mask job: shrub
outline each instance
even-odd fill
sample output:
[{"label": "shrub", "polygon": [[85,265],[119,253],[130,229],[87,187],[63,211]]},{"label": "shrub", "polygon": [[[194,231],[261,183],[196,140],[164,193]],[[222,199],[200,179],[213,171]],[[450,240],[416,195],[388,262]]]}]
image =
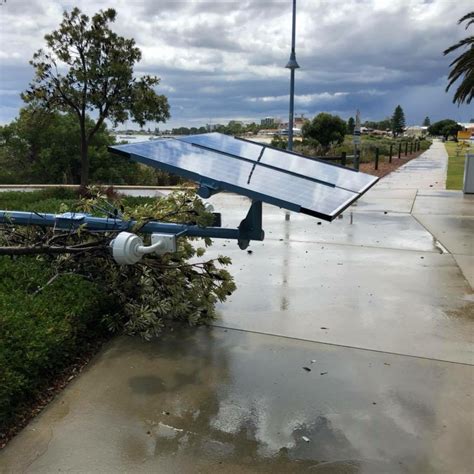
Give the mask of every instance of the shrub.
[{"label": "shrub", "polygon": [[24,257],[20,258],[0,257],[0,426],[13,416],[16,410],[28,401],[28,397],[38,389],[57,372],[70,363],[82,348],[86,340],[97,337],[104,332],[105,325],[101,321],[107,308],[107,299],[103,297],[96,285],[78,276],[68,275],[56,280],[42,291],[35,294],[53,275],[53,271],[47,268],[42,260]]}]

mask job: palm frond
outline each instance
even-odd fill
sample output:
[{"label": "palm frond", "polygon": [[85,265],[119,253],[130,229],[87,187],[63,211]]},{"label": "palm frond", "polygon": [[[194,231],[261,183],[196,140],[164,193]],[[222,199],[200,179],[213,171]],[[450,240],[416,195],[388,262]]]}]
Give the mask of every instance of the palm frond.
[{"label": "palm frond", "polygon": [[443,54],[446,55],[459,48],[463,46],[467,46],[472,45],[471,47],[474,46],[474,36],[471,36],[459,41],[459,42],[454,45],[453,45],[444,51]]},{"label": "palm frond", "polygon": [[465,27],[466,31],[470,25],[473,24],[474,24],[474,11],[472,12],[471,12],[462,17],[458,22],[458,24],[460,24],[469,19],[470,20]]},{"label": "palm frond", "polygon": [[[453,98],[453,102],[459,105],[463,103],[471,104],[470,103],[474,97],[474,36],[470,36],[461,40],[457,43],[451,46],[444,51],[444,56],[460,48],[468,48],[450,63],[450,72],[448,78],[448,84],[446,88],[446,92],[458,81],[460,81]],[[467,20],[466,29],[474,23],[474,11],[463,16],[458,22],[459,25]]]}]

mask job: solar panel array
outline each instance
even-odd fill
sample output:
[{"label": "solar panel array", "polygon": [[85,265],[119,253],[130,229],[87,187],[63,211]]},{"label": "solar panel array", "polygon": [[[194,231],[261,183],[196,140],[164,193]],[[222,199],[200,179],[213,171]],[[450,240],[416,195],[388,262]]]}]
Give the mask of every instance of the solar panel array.
[{"label": "solar panel array", "polygon": [[110,150],[127,156],[134,160],[193,180],[203,185],[240,194],[287,209],[315,216],[327,220],[332,220],[349,205],[356,200],[376,182],[378,178],[346,168],[252,142],[217,133],[210,133],[174,139],[162,139],[138,143],[111,146]]}]

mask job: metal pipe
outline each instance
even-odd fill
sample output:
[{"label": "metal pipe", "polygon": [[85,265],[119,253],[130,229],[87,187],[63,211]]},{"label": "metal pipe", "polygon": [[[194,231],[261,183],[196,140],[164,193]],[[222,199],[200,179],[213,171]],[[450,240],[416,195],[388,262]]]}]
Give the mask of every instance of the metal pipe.
[{"label": "metal pipe", "polygon": [[[16,211],[0,211],[0,224],[25,225],[35,225],[47,227],[54,227],[59,230],[74,230],[85,224],[85,229],[93,232],[120,231],[131,231],[138,221],[132,220],[126,221],[119,219],[94,217],[83,214],[68,213],[63,215]],[[192,225],[158,222],[151,221],[140,228],[140,233],[162,233],[175,235],[180,233],[185,234],[190,237],[206,237],[238,240],[241,236],[239,229],[214,227],[201,227],[196,225]],[[261,240],[258,235],[252,235],[252,240]]]}]

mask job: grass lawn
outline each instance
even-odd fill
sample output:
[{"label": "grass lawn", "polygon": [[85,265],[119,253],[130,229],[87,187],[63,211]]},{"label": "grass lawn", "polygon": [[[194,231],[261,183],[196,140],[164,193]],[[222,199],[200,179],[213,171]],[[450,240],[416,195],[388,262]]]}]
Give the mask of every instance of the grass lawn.
[{"label": "grass lawn", "polygon": [[[464,166],[465,160],[465,155],[470,148],[461,148],[459,143],[453,142],[445,142],[445,147],[449,156],[446,185],[446,189],[457,190],[461,190],[463,185]],[[471,145],[471,153],[473,148]]]}]

